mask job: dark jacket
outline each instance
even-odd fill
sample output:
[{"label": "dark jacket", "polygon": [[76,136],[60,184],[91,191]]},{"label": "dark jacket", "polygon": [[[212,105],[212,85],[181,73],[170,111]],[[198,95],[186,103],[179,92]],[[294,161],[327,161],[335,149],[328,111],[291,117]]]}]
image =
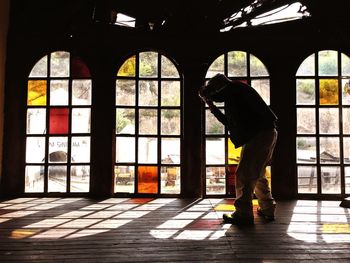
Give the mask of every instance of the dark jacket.
[{"label": "dark jacket", "polygon": [[231,140],[235,146],[237,148],[247,143],[251,139],[263,130],[276,127],[277,117],[256,91],[254,88],[241,82],[234,81],[224,89],[212,96],[212,101],[222,101],[226,103],[224,108],[225,114],[222,113],[219,109],[215,107],[212,112],[217,119],[222,123],[227,126]]}]

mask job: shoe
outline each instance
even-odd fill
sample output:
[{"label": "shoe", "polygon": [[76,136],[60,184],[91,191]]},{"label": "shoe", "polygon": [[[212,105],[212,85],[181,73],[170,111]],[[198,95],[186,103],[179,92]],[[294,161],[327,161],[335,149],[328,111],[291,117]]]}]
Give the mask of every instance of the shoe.
[{"label": "shoe", "polygon": [[228,223],[236,225],[254,225],[254,218],[249,216],[240,216],[235,212],[231,214],[223,214],[223,219],[224,223]]},{"label": "shoe", "polygon": [[259,207],[257,209],[257,214],[263,218],[267,221],[274,221],[275,219],[274,212],[269,211],[265,210],[265,211]]}]

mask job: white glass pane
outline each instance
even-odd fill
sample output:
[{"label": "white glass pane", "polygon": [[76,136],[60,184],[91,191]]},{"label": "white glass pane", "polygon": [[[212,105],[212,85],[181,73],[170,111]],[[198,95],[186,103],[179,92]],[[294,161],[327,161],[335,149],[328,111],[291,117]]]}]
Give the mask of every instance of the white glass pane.
[{"label": "white glass pane", "polygon": [[180,164],[180,139],[176,138],[162,138],[161,143],[161,163],[164,164]]},{"label": "white glass pane", "polygon": [[48,192],[66,192],[67,176],[67,167],[65,166],[61,166],[55,165],[57,166],[49,166],[48,169]]},{"label": "white glass pane", "polygon": [[312,137],[297,137],[297,163],[316,163],[316,138]]},{"label": "white glass pane", "polygon": [[346,166],[348,167],[345,167],[345,192],[346,194],[350,194],[350,167]]},{"label": "white glass pane", "polygon": [[314,166],[298,166],[298,193],[317,193],[317,174],[316,167]]},{"label": "white glass pane", "polygon": [[35,64],[35,65],[32,69],[31,73],[30,73],[29,77],[47,77],[47,61],[48,57],[46,56],[42,58]]},{"label": "white glass pane", "polygon": [[319,129],[321,134],[339,134],[339,110],[336,108],[320,108],[319,111]]},{"label": "white glass pane", "polygon": [[134,106],[135,104],[136,93],[135,92],[135,80],[122,80],[120,79],[116,81],[116,105],[127,105]]},{"label": "white glass pane", "polygon": [[117,193],[117,192],[124,193],[134,193],[135,170],[134,166],[115,166],[114,173],[115,173],[115,177],[114,192]]},{"label": "white glass pane", "polygon": [[350,108],[343,108],[343,134],[350,134]]},{"label": "white glass pane", "polygon": [[164,135],[180,135],[180,124],[181,126],[180,117],[180,110],[161,110],[161,134]]},{"label": "white glass pane", "polygon": [[89,192],[90,176],[90,166],[84,165],[86,166],[78,165],[73,165],[75,166],[71,166],[71,171],[70,176],[71,180],[70,187],[70,192]]},{"label": "white glass pane", "polygon": [[180,106],[181,100],[180,85],[180,81],[162,81],[161,84],[161,106]]},{"label": "white glass pane", "polygon": [[68,52],[64,52],[60,51],[59,52],[55,52],[51,53],[50,70],[50,76],[53,77],[69,77],[70,67],[69,63],[70,59],[70,55]]},{"label": "white glass pane", "polygon": [[45,138],[43,137],[27,137],[26,142],[26,163],[43,163],[45,159]]},{"label": "white glass pane", "polygon": [[323,163],[339,163],[340,159],[339,138],[335,137],[320,137],[320,162]]},{"label": "white glass pane", "polygon": [[218,167],[206,167],[206,194],[210,195],[211,194],[225,194],[226,190],[226,174],[225,167],[220,166]]},{"label": "white glass pane", "polygon": [[139,112],[139,133],[142,134],[149,134],[156,135],[158,131],[157,126],[157,110],[151,109],[140,109]]},{"label": "white glass pane", "polygon": [[35,192],[39,193],[44,191],[44,166],[26,166],[25,179],[25,192],[27,193],[31,192]]},{"label": "white glass pane", "polygon": [[340,194],[341,192],[341,186],[340,171],[340,167],[321,167],[321,176],[322,188],[322,192],[323,194],[327,193],[332,194]]},{"label": "white glass pane", "polygon": [[73,108],[72,111],[72,133],[90,133],[91,117],[91,109],[89,108]]},{"label": "white glass pane", "polygon": [[297,105],[314,105],[315,103],[315,80],[311,79],[297,79],[296,84],[297,92],[296,90],[297,96]]},{"label": "white glass pane", "polygon": [[311,108],[297,108],[297,133],[300,134],[315,134],[316,130],[315,111],[315,109]]},{"label": "white glass pane", "polygon": [[175,66],[169,59],[162,55],[161,58],[161,77],[168,77],[175,78],[179,78],[179,75],[177,70]]},{"label": "white glass pane", "polygon": [[338,70],[337,51],[336,51],[326,50],[328,51],[323,51],[319,52],[319,75],[322,76],[337,76],[338,74]]},{"label": "white glass pane", "polygon": [[225,139],[223,138],[207,138],[206,141],[206,164],[225,164]]},{"label": "white glass pane", "polygon": [[344,137],[343,140],[343,147],[344,163],[345,163],[349,164],[350,162],[350,137]]},{"label": "white glass pane", "polygon": [[27,134],[45,134],[46,132],[46,109],[29,108],[28,110],[27,108]]},{"label": "white glass pane", "polygon": [[142,77],[157,77],[158,75],[158,53],[156,52],[143,52],[139,54],[139,76]]},{"label": "white glass pane", "polygon": [[222,55],[216,59],[210,66],[207,72],[206,77],[206,78],[210,78],[214,76],[219,73],[223,74],[224,72],[224,55]]},{"label": "white glass pane", "polygon": [[51,80],[50,83],[50,104],[51,106],[58,105],[68,105],[68,80]]},{"label": "white glass pane", "polygon": [[134,162],[135,160],[135,138],[131,137],[116,137],[116,162]]},{"label": "white glass pane", "polygon": [[158,104],[158,82],[156,81],[139,81],[139,101],[138,105],[141,106],[157,106]]},{"label": "white glass pane", "polygon": [[72,83],[72,105],[91,105],[91,80],[73,80]]},{"label": "white glass pane", "polygon": [[264,64],[263,64],[261,60],[260,60],[256,57],[254,55],[250,55],[250,75],[253,76],[269,76],[267,69]]},{"label": "white glass pane", "polygon": [[161,168],[161,193],[164,194],[180,194],[180,184],[181,174],[180,176],[181,171],[180,167],[172,166],[164,166],[162,167]]},{"label": "white glass pane", "polygon": [[74,163],[86,163],[90,162],[90,137],[72,137],[71,142],[71,162]]},{"label": "white glass pane", "polygon": [[247,54],[246,52],[238,51],[232,51],[227,54],[228,60],[228,76],[231,77],[231,76],[236,77],[246,76],[248,75],[247,68]]},{"label": "white glass pane", "polygon": [[305,59],[299,67],[296,74],[298,76],[314,76],[315,74],[315,55],[313,54],[311,55]]},{"label": "white glass pane", "polygon": [[350,80],[348,79],[343,79],[342,82],[342,104],[345,105],[350,105]]},{"label": "white glass pane", "polygon": [[259,80],[253,80],[251,81],[251,85],[258,93],[263,99],[268,106],[270,103],[270,81],[267,79],[261,79]]},{"label": "white glass pane", "polygon": [[347,55],[343,54],[341,54],[342,71],[342,76],[350,76],[350,59]]},{"label": "white glass pane", "polygon": [[[205,127],[205,131],[207,135],[222,134],[226,133],[225,132],[225,126],[220,122],[218,120],[211,112],[209,109],[206,109]],[[224,112],[223,109],[222,112]]]},{"label": "white glass pane", "polygon": [[117,108],[116,111],[116,134],[135,134],[135,109],[123,108]]},{"label": "white glass pane", "polygon": [[138,153],[138,157],[139,163],[157,163],[157,155],[158,157],[157,150],[157,138],[143,137],[141,138],[139,138]]},{"label": "white glass pane", "polygon": [[67,162],[68,142],[68,138],[66,137],[50,137],[49,140],[49,162],[54,163],[65,163]]}]

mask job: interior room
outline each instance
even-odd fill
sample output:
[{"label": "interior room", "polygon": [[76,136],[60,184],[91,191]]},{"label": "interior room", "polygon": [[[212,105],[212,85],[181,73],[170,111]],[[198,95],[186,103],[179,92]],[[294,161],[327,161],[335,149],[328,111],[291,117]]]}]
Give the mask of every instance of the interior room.
[{"label": "interior room", "polygon": [[[312,260],[323,262],[350,262],[350,45],[347,1],[277,0],[136,1],[100,0],[2,0],[0,4],[0,262],[127,262],[304,262]],[[222,74],[231,80],[250,85],[276,115],[278,136],[273,155],[264,172],[273,196],[277,203],[274,221],[268,222],[257,213],[260,203],[253,199],[254,225],[245,227],[223,223],[223,214],[235,212],[237,173],[243,147],[234,146],[229,128],[216,119],[210,108],[199,96],[199,89],[217,74]],[[223,113],[227,109],[225,103],[218,102],[214,105]]]}]

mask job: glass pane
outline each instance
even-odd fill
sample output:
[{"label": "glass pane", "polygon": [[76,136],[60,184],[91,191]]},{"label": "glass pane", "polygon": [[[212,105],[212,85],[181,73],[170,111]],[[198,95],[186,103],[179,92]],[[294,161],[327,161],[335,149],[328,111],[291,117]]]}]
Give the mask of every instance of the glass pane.
[{"label": "glass pane", "polygon": [[74,163],[86,163],[90,162],[90,137],[86,136],[87,137],[72,137],[71,140],[71,162]]},{"label": "glass pane", "polygon": [[250,55],[250,72],[251,76],[269,76],[268,72],[265,66],[258,58],[253,55]]},{"label": "glass pane", "polygon": [[154,166],[139,166],[138,169],[138,193],[145,193],[154,194],[158,193],[158,167]]},{"label": "glass pane", "polygon": [[52,163],[67,163],[68,149],[68,138],[66,137],[50,137],[49,140],[49,162]]},{"label": "glass pane", "polygon": [[350,108],[343,108],[343,134],[350,134]]},{"label": "glass pane", "polygon": [[206,163],[209,164],[225,164],[225,139],[223,138],[207,138],[206,141]]},{"label": "glass pane", "polygon": [[181,178],[180,174],[181,172],[180,167],[168,166],[166,166],[161,167],[161,193],[164,194],[179,194],[180,192],[180,178]]},{"label": "glass pane", "polygon": [[117,108],[116,111],[116,134],[135,134],[135,111],[134,109],[124,108]]},{"label": "glass pane", "polygon": [[115,166],[114,172],[115,174],[115,180],[114,191],[115,193],[119,192],[124,193],[134,193],[135,170],[134,166]]},{"label": "glass pane", "polygon": [[320,162],[323,163],[339,163],[340,159],[339,138],[331,137],[320,137]]},{"label": "glass pane", "polygon": [[316,130],[315,111],[315,109],[311,108],[297,108],[297,133],[300,134],[315,134]]},{"label": "glass pane", "polygon": [[116,162],[134,162],[135,160],[135,138],[131,137],[116,137]]},{"label": "glass pane", "polygon": [[157,159],[158,154],[157,153],[157,138],[144,137],[140,137],[138,143],[139,141],[138,150],[138,159],[139,163],[157,163]]},{"label": "glass pane", "polygon": [[180,135],[180,123],[181,125],[180,118],[180,110],[161,110],[161,134],[164,135]]},{"label": "glass pane", "polygon": [[47,84],[45,80],[29,80],[28,83],[28,92],[27,105],[30,106],[45,106],[46,104],[46,92]]},{"label": "glass pane", "polygon": [[72,111],[72,133],[90,133],[91,115],[91,109],[89,108],[73,108]]},{"label": "glass pane", "polygon": [[226,169],[227,187],[226,185],[227,190],[227,194],[234,196],[235,196],[236,193],[235,188],[235,179],[237,167],[237,165],[229,165],[225,167],[227,168]]},{"label": "glass pane", "polygon": [[226,177],[225,167],[221,166],[217,167],[206,167],[206,194],[210,195],[211,194],[225,194],[226,189],[225,188]]},{"label": "glass pane", "polygon": [[72,105],[91,105],[91,80],[72,80]]},{"label": "glass pane", "polygon": [[338,105],[338,80],[336,79],[321,79],[319,84],[320,91],[319,89],[320,95],[320,104],[323,105]]},{"label": "glass pane", "polygon": [[206,78],[210,78],[214,76],[219,73],[224,74],[224,55],[222,55],[216,59],[210,66],[207,72],[206,77]]},{"label": "glass pane", "polygon": [[181,100],[180,95],[181,97],[180,88],[180,81],[162,81],[161,84],[161,106],[180,106]]},{"label": "glass pane", "polygon": [[71,61],[71,65],[72,69],[71,70],[71,74],[72,78],[91,78],[90,71],[84,62],[78,57],[72,57]]},{"label": "glass pane", "polygon": [[139,106],[157,106],[158,104],[158,82],[156,81],[139,81]]},{"label": "glass pane", "polygon": [[316,138],[312,137],[297,137],[297,163],[316,163]]},{"label": "glass pane", "polygon": [[350,194],[350,167],[345,167],[345,192],[346,194]]},{"label": "glass pane", "polygon": [[50,105],[68,105],[68,80],[51,80],[50,83]]},{"label": "glass pane", "polygon": [[177,70],[175,66],[169,59],[164,56],[161,56],[161,77],[166,77],[179,78],[179,75]]},{"label": "glass pane", "polygon": [[339,134],[339,110],[336,108],[320,108],[319,111],[319,125],[320,133],[323,134]]},{"label": "glass pane", "polygon": [[[205,125],[205,131],[207,135],[222,134],[226,133],[225,132],[225,126],[220,122],[218,120],[211,112],[209,109],[206,109],[205,114],[206,112]],[[223,109],[222,112],[224,112]]]},{"label": "glass pane", "polygon": [[44,192],[44,166],[26,166],[25,177],[25,191],[26,193],[33,192]]},{"label": "glass pane", "polygon": [[238,164],[240,160],[240,156],[242,148],[243,147],[235,148],[235,147],[231,140],[232,139],[228,139],[228,164]]},{"label": "glass pane", "polygon": [[314,105],[315,103],[315,80],[311,79],[297,79],[296,85],[297,91],[297,104],[300,105]]},{"label": "glass pane", "polygon": [[247,68],[247,56],[246,52],[236,51],[232,51],[227,54],[228,60],[228,76],[240,77],[241,76],[246,76],[248,75]]},{"label": "glass pane", "polygon": [[49,133],[52,134],[67,134],[68,132],[69,109],[67,108],[50,108],[49,111],[50,116],[49,123]]},{"label": "glass pane", "polygon": [[342,104],[345,105],[350,105],[350,80],[348,79],[343,79],[342,82]]},{"label": "glass pane", "polygon": [[142,77],[157,77],[158,75],[158,53],[156,52],[141,52],[143,53],[139,53],[139,76]]},{"label": "glass pane", "polygon": [[27,109],[27,134],[45,134],[46,132],[46,110],[44,109],[36,109],[31,108]]},{"label": "glass pane", "polygon": [[120,79],[116,81],[116,105],[127,105],[134,106],[135,104],[135,97],[136,99],[135,92],[135,80],[120,80]]},{"label": "glass pane", "polygon": [[26,140],[26,163],[43,163],[45,159],[45,138],[43,137],[27,137]]},{"label": "glass pane", "polygon": [[343,143],[344,159],[344,163],[345,163],[349,164],[350,162],[350,137],[344,137],[343,139]]},{"label": "glass pane", "polygon": [[42,58],[35,64],[35,65],[32,69],[29,75],[29,77],[47,77],[47,61],[48,57],[46,56]]},{"label": "glass pane", "polygon": [[68,52],[64,52],[60,51],[59,52],[55,52],[51,53],[50,70],[50,76],[53,77],[69,77],[70,67],[69,68],[70,55]]},{"label": "glass pane", "polygon": [[49,166],[48,169],[48,192],[66,192],[67,178],[67,167],[65,166],[61,166],[55,165],[57,166]]},{"label": "glass pane", "polygon": [[180,139],[176,138],[162,138],[161,143],[161,163],[164,164],[180,164]]},{"label": "glass pane", "polygon": [[338,74],[337,52],[337,51],[326,50],[328,51],[323,51],[319,52],[319,75],[322,76],[337,76]]},{"label": "glass pane", "polygon": [[157,134],[157,110],[149,109],[140,109],[139,112],[139,133],[142,134]]},{"label": "glass pane", "polygon": [[317,193],[317,174],[316,167],[314,166],[298,166],[298,193]]},{"label": "glass pane", "polygon": [[296,74],[298,76],[315,76],[315,55],[313,54],[311,55],[305,59],[299,67]]},{"label": "glass pane", "polygon": [[134,77],[136,76],[135,71],[136,73],[136,56],[134,55],[126,60],[120,68],[117,74],[117,76],[123,76]]},{"label": "glass pane", "polygon": [[322,189],[322,193],[336,194],[340,194],[341,192],[341,184],[340,171],[340,167],[321,167],[321,175]]},{"label": "glass pane", "polygon": [[342,71],[342,76],[350,76],[350,59],[347,55],[343,54],[341,54]]},{"label": "glass pane", "polygon": [[259,80],[253,80],[251,81],[251,85],[258,93],[263,99],[268,106],[270,103],[270,81],[267,79],[261,79]]},{"label": "glass pane", "polygon": [[90,176],[90,166],[86,165],[85,166],[79,165],[73,165],[75,166],[71,166],[71,171],[70,176],[71,180],[70,187],[70,192],[89,192]]}]

